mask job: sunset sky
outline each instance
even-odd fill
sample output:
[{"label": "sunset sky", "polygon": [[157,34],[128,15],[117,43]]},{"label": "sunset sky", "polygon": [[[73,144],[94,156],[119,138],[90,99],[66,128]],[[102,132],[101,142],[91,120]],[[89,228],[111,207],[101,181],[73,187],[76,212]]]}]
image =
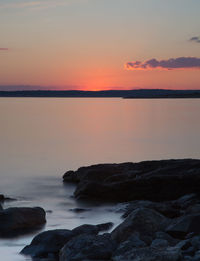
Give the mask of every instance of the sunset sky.
[{"label": "sunset sky", "polygon": [[13,89],[7,85],[21,85],[23,89],[44,88],[95,90],[106,89],[158,88],[179,89],[200,89],[200,0],[35,0],[0,0],[0,89]]}]

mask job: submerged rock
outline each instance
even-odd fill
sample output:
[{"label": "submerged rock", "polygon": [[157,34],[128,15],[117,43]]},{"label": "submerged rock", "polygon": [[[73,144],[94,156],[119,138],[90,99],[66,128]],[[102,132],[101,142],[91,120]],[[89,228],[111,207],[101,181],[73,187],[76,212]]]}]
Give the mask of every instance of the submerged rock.
[{"label": "submerged rock", "polygon": [[46,222],[45,215],[46,215],[44,210],[43,209],[39,207],[34,207],[36,208],[10,208],[0,211],[0,236],[7,237],[14,236],[19,234],[23,234],[32,230],[36,229],[40,226]]},{"label": "submerged rock", "polygon": [[102,164],[79,168],[77,171],[67,171],[63,177],[63,182],[77,182],[78,184],[74,194],[76,198],[85,198],[83,197],[95,198],[103,200],[112,200],[120,202],[134,200],[141,200],[162,201],[173,200],[186,194],[195,193],[199,193],[200,179],[200,160],[184,159],[179,160],[170,160],[150,161],[146,161],[138,163],[106,164]]}]

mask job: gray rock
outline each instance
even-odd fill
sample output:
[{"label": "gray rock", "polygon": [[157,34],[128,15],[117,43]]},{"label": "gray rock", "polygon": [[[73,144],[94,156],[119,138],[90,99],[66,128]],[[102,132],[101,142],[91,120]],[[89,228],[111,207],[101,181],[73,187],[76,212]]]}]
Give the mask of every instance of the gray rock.
[{"label": "gray rock", "polygon": [[169,222],[167,218],[153,210],[144,208],[140,208],[133,211],[120,225],[115,228],[111,234],[112,238],[118,242],[124,241],[129,237],[135,232],[139,232],[141,236],[145,235],[146,236],[153,236],[156,232],[164,230],[167,225]]},{"label": "gray rock", "polygon": [[186,235],[193,232],[197,234],[200,233],[200,214],[195,214],[193,215],[189,215],[181,217],[175,220],[166,230],[169,234],[176,238],[184,239]]},{"label": "gray rock", "polygon": [[45,217],[46,215],[45,211],[43,209],[39,207],[34,207],[36,208],[10,208],[0,211],[0,236],[6,237],[18,235],[16,234],[23,234],[30,231],[31,230],[39,228],[39,226],[43,225],[46,221]]},{"label": "gray rock", "polygon": [[109,222],[108,223],[104,223],[96,225],[85,224],[77,227],[72,230],[73,234],[77,236],[81,234],[92,234],[96,235],[100,232],[102,231],[106,231],[110,229],[113,225],[113,223]]},{"label": "gray rock", "polygon": [[30,256],[36,258],[36,257],[40,257],[44,258],[44,257],[48,258],[50,254],[58,255],[58,254],[60,250],[74,235],[71,230],[62,229],[58,229],[56,230],[46,231],[39,234],[32,240],[31,244],[25,247],[21,252],[21,254]]},{"label": "gray rock", "polygon": [[169,246],[169,244],[167,240],[163,239],[156,239],[152,241],[151,247],[156,248],[164,248]]},{"label": "gray rock", "polygon": [[193,247],[194,247],[198,250],[200,250],[200,236],[197,236],[193,237],[190,241]]},{"label": "gray rock", "polygon": [[171,247],[163,249],[158,249],[151,247],[144,247],[146,248],[133,249],[120,255],[116,255],[114,254],[112,258],[113,261],[181,261],[182,256],[180,250],[176,248],[171,248]]},{"label": "gray rock", "polygon": [[109,234],[99,235],[98,236],[82,234],[82,235],[75,237],[71,240],[61,249],[59,261],[73,261],[94,260],[107,260],[111,258],[113,252],[116,247],[116,245],[114,241],[112,241]]},{"label": "gray rock", "polygon": [[156,239],[163,239],[168,241],[166,242],[168,242],[170,246],[174,246],[180,241],[176,239],[175,239],[168,234],[162,231],[158,231],[160,232],[156,232],[155,235]]},{"label": "gray rock", "polygon": [[120,256],[124,254],[124,253],[129,251],[133,249],[134,248],[143,248],[147,246],[145,242],[140,239],[139,232],[138,234],[137,232],[132,235],[125,241],[119,244],[117,248],[114,253],[115,256]]},{"label": "gray rock", "polygon": [[177,207],[173,207],[171,202],[154,202],[146,200],[135,200],[137,201],[130,202],[126,207],[125,213],[124,213],[122,217],[125,218],[134,210],[142,207],[152,209],[158,212],[167,217],[172,218],[180,216],[180,211]]}]

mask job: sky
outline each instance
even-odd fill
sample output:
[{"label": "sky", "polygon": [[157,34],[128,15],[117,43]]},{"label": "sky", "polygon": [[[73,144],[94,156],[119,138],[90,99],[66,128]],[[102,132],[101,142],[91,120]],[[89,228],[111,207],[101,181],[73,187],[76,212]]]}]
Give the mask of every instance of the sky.
[{"label": "sky", "polygon": [[182,89],[200,89],[200,0],[35,0],[0,0],[0,89],[78,89],[85,90],[120,89],[149,88]]}]

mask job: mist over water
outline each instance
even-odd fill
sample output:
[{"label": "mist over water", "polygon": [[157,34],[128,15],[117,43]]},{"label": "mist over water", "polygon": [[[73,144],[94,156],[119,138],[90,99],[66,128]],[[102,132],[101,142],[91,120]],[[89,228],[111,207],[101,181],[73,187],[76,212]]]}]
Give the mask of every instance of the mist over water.
[{"label": "mist over water", "polygon": [[[0,98],[0,192],[18,200],[5,203],[4,207],[15,206],[40,206],[47,210],[47,223],[44,229],[66,228],[71,229],[83,223],[95,224],[110,221],[116,224],[120,221],[120,215],[112,212],[112,204],[103,205],[94,203],[76,202],[72,196],[74,189],[74,185],[63,185],[62,180],[63,173],[70,169],[76,169],[81,166],[99,163],[111,162],[138,161],[154,159],[183,158],[200,158],[200,123],[199,119],[200,103],[198,99],[135,100],[99,98],[70,98],[66,99],[58,98]],[[24,261],[24,257],[16,254],[33,239],[33,233],[16,239],[0,239],[0,251],[4,257],[4,261]],[[87,207],[90,211],[78,214],[69,210],[76,207]]]}]

